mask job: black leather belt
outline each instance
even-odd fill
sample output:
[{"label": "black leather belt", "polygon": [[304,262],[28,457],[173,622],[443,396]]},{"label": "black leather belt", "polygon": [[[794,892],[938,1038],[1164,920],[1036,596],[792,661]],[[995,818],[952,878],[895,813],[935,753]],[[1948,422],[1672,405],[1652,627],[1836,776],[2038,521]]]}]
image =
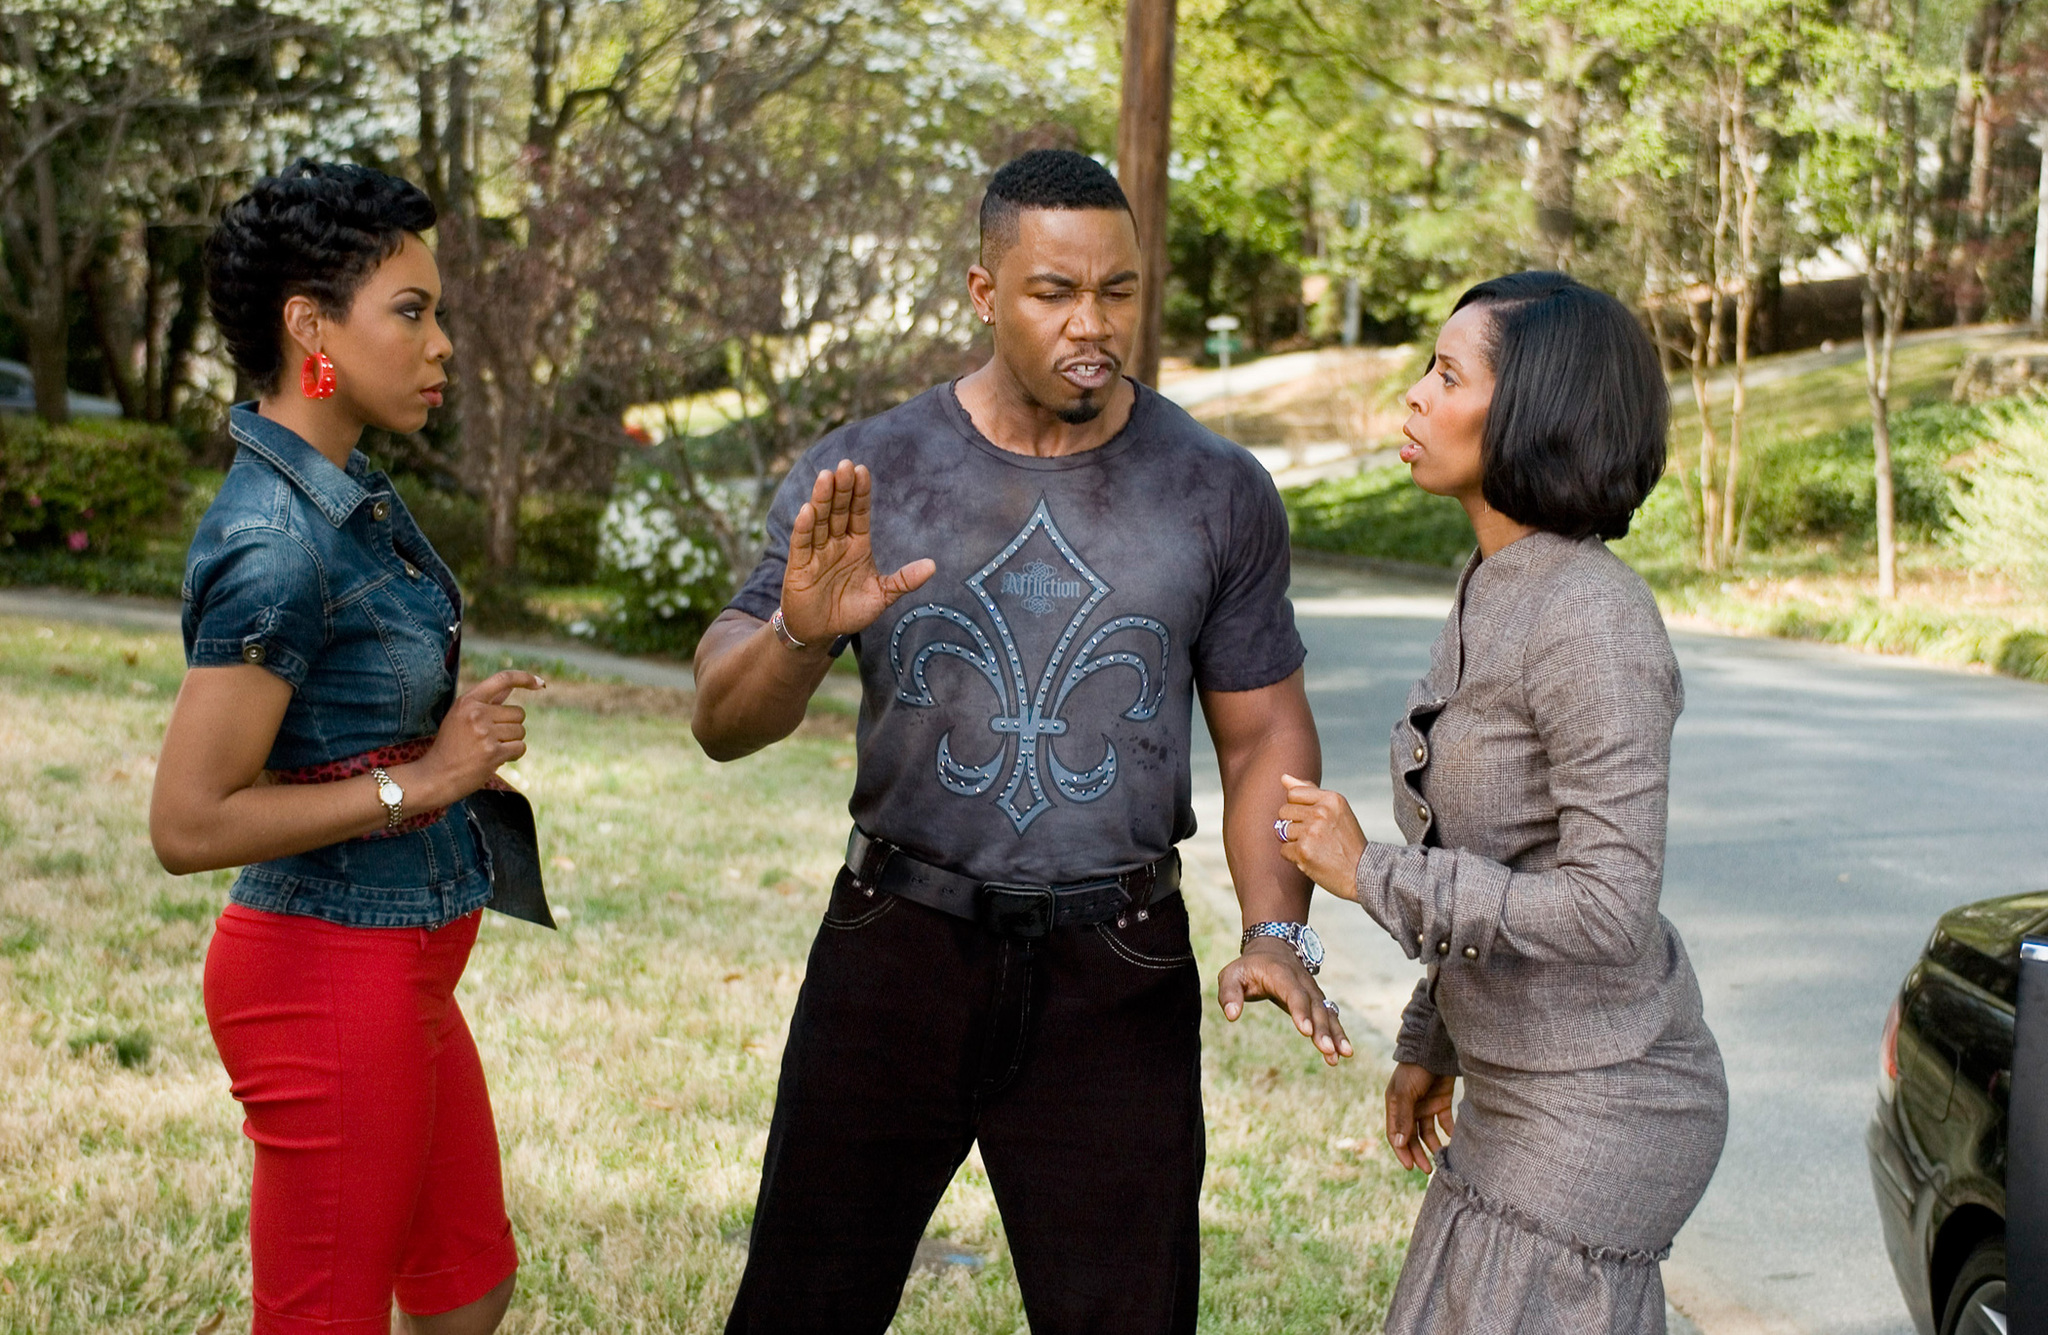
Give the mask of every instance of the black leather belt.
[{"label": "black leather belt", "polygon": [[1142,920],[1150,906],[1179,893],[1180,859],[1176,850],[1140,868],[1068,884],[1017,884],[979,881],[917,859],[890,843],[869,837],[856,827],[850,835],[846,863],[858,887],[898,896],[949,915],[978,922],[993,932],[1025,938],[1043,937],[1055,928],[1100,923],[1133,911]]}]

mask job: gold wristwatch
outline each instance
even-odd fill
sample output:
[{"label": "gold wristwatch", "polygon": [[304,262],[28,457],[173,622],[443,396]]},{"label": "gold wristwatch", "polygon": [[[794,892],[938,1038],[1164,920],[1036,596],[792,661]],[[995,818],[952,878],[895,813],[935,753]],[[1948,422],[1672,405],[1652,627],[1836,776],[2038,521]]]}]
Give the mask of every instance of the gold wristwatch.
[{"label": "gold wristwatch", "polygon": [[395,828],[403,822],[404,789],[382,768],[378,766],[370,771],[376,786],[377,794],[387,813],[387,829]]}]

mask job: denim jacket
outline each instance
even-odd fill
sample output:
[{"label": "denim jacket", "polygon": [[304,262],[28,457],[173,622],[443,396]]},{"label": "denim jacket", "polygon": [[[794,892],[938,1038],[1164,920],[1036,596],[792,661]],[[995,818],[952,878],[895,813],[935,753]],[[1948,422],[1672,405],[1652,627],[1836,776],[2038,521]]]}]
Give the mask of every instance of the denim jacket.
[{"label": "denim jacket", "polygon": [[[461,620],[460,594],[450,570],[433,551],[389,481],[357,451],[341,470],[295,433],[243,404],[230,411],[230,431],[239,448],[221,489],[198,527],[184,567],[182,628],[188,667],[258,664],[294,688],[266,765],[274,771],[323,765],[435,732],[454,698]],[[492,896],[487,858],[463,802],[435,824],[410,833],[353,840],[244,867],[231,889],[231,899],[247,907],[365,927],[439,926],[482,907]]]}]

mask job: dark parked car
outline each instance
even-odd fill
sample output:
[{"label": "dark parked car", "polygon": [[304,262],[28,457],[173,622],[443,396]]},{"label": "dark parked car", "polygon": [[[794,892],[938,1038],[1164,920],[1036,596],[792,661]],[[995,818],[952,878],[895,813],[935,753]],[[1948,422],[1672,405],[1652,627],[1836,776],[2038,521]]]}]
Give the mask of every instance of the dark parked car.
[{"label": "dark parked car", "polygon": [[2048,890],[1961,906],[1943,916],[1887,1016],[1881,1047],[1880,1098],[1866,1141],[1889,1256],[1916,1327],[1925,1335],[2001,1335],[2007,1327],[2005,1226],[2007,1125],[2021,938],[2048,927]]},{"label": "dark parked car", "polygon": [[[24,363],[0,358],[0,413],[31,413],[35,407],[33,384],[30,370]],[[111,399],[70,391],[68,395],[69,412],[75,417],[119,417],[123,414],[120,405]]]}]

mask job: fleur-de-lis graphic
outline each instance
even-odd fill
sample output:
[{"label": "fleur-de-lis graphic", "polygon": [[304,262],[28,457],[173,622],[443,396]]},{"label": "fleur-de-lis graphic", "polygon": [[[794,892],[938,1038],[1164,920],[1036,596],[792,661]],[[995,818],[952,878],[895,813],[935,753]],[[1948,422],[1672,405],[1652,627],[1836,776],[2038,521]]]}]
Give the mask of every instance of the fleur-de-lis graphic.
[{"label": "fleur-de-lis graphic", "polygon": [[[1041,770],[1041,759],[1054,789],[1071,801],[1084,804],[1104,796],[1115,784],[1118,762],[1114,744],[1105,736],[1101,761],[1077,771],[1062,764],[1050,741],[1069,731],[1062,712],[1074,689],[1090,677],[1111,667],[1126,667],[1137,673],[1137,693],[1121,717],[1144,722],[1156,716],[1166,688],[1168,630],[1160,621],[1140,616],[1115,616],[1093,629],[1070,656],[1091,615],[1113,589],[1083,562],[1058,530],[1042,497],[1031,517],[1008,545],[966,582],[993,627],[994,641],[969,613],[935,602],[911,608],[897,621],[890,638],[891,665],[898,682],[898,700],[918,708],[936,705],[927,680],[928,663],[939,654],[958,658],[978,671],[994,691],[998,712],[989,719],[988,728],[1006,741],[989,761],[975,766],[955,759],[950,729],[937,743],[937,779],[950,793],[975,797],[990,791],[1009,762],[1008,780],[996,801],[1020,834],[1052,804]],[[989,588],[989,581],[1041,530],[1070,569],[1062,572],[1039,560],[1005,577],[1007,590],[1023,594],[1022,607],[1037,616],[1050,612],[1064,597],[1081,597],[1046,662],[1034,671],[1024,660],[1012,628]],[[901,653],[906,634],[918,621],[940,619],[964,631],[965,640],[943,636],[922,645],[906,665]],[[1098,653],[1114,637],[1128,633],[1155,635],[1161,654],[1156,672],[1141,653],[1120,649]]]}]

